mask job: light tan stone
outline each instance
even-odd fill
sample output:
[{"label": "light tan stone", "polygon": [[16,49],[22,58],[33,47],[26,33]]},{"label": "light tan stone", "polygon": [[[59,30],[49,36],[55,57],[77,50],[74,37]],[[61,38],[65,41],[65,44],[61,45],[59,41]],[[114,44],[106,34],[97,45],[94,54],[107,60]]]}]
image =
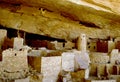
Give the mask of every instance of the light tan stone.
[{"label": "light tan stone", "polygon": [[114,48],[115,50],[115,42],[111,41],[108,41],[108,50],[109,54]]},{"label": "light tan stone", "polygon": [[92,52],[96,52],[97,50],[97,45],[96,41],[90,41],[88,45],[87,43],[87,50],[91,51]]},{"label": "light tan stone", "polygon": [[[13,8],[14,11],[14,6],[10,5],[5,6],[5,4],[2,4],[0,8],[1,15],[0,16],[1,25],[4,26],[16,29],[23,30],[27,32],[39,34],[46,35],[48,35],[52,37],[64,39],[68,40],[72,40],[77,38],[81,33],[83,33],[87,34],[88,37],[95,38],[99,37],[100,38],[106,38],[106,37],[111,35],[111,36],[115,37],[119,35],[120,35],[119,28],[119,22],[114,21],[115,19],[118,20],[119,16],[115,16],[115,15],[110,13],[110,16],[105,14],[108,12],[104,13],[100,11],[100,13],[96,12],[95,13],[93,8],[93,10],[85,7],[85,13],[81,12],[77,13],[80,15],[80,20],[84,21],[84,18],[88,24],[89,20],[90,22],[91,23],[95,23],[102,28],[102,27],[109,28],[107,29],[91,28],[87,28],[92,26],[89,26],[87,27],[81,24],[78,24],[78,22],[70,20],[64,17],[59,14],[49,12],[45,10],[40,11],[41,14],[43,15],[39,14],[40,15],[36,14],[35,15],[29,11],[34,10],[34,7],[32,10],[30,6],[29,8],[30,8],[29,10],[27,6],[27,11],[24,13],[25,10],[23,9],[23,11],[19,12],[19,8],[18,9],[18,13],[15,7],[16,13],[8,10],[11,10]],[[76,7],[76,6],[74,3],[73,7],[69,6],[71,10],[72,9],[76,9]],[[79,9],[80,12],[81,8],[83,12],[83,6],[79,6],[81,7],[78,7],[77,6],[78,10],[75,11],[78,11]],[[107,17],[111,19],[105,19],[105,17]],[[36,13],[40,13],[36,10],[35,8]],[[65,7],[68,7],[66,4]],[[93,12],[94,13],[89,13],[89,12]],[[21,10],[22,8],[23,7],[20,7]],[[104,14],[105,16],[104,18],[103,16]],[[69,2],[66,3],[70,4]],[[63,10],[67,8],[62,9]],[[69,10],[70,9],[66,10],[69,11]],[[114,29],[111,28],[115,27],[114,28]],[[59,3],[58,0],[57,2]],[[62,8],[61,6],[60,9]],[[38,7],[37,9],[39,10]],[[56,8],[55,6],[54,8]],[[75,14],[77,14],[76,12]],[[61,1],[60,2],[61,4]]]},{"label": "light tan stone", "polygon": [[14,38],[13,48],[17,50],[20,50],[23,46],[24,41],[23,38],[15,37],[17,38]]},{"label": "light tan stone", "polygon": [[111,75],[110,77],[114,79],[116,79],[117,82],[120,82],[120,75]]},{"label": "light tan stone", "polygon": [[85,82],[118,82],[115,80],[88,80]]},{"label": "light tan stone", "polygon": [[94,4],[101,7],[112,10],[113,12],[120,13],[119,7],[120,5],[119,4],[119,0],[106,0],[108,1],[104,0],[106,1],[96,0],[83,0],[88,2]]},{"label": "light tan stone", "polygon": [[120,60],[120,54],[118,50],[119,49],[113,49],[111,53],[110,54],[110,61],[112,64],[116,64],[117,61],[120,62],[119,58]]},{"label": "light tan stone", "polygon": [[47,49],[45,48],[46,49],[43,48],[42,50],[42,48],[38,50],[33,50],[29,51],[28,56],[39,56],[39,57],[43,56],[47,54]]},{"label": "light tan stone", "polygon": [[[4,66],[4,69],[9,72],[13,72],[20,71],[24,70],[28,68],[27,59],[27,51],[25,50],[21,51],[17,51],[12,49],[8,49],[8,50],[3,51],[2,56],[3,54],[3,61],[2,62]],[[9,62],[10,62],[10,63],[9,64]]]},{"label": "light tan stone", "polygon": [[18,79],[14,81],[16,82],[30,82],[30,78],[29,77],[24,79]]},{"label": "light tan stone", "polygon": [[77,44],[76,45],[78,50],[81,50],[81,40],[82,42],[80,35],[77,39]]},{"label": "light tan stone", "polygon": [[[14,1],[16,0],[9,1],[5,0],[1,0],[3,1],[11,3],[20,3],[20,2],[24,4],[25,6],[26,4],[29,5],[34,6],[41,7],[41,6],[48,9],[48,10],[55,11],[62,13],[62,15],[66,16],[74,20],[78,20],[83,21],[88,23],[92,23],[96,25],[96,26],[100,26],[102,29],[102,27],[109,28],[110,25],[112,28],[112,23],[114,24],[113,26],[115,25],[112,20],[117,20],[118,22],[119,18],[119,12],[115,12],[118,11],[119,11],[119,1],[113,1],[115,0],[109,1],[111,0],[106,1],[94,0],[95,4],[91,3],[92,0],[88,1],[90,0],[78,0],[80,1],[74,0],[76,1],[72,0],[67,0],[65,1],[57,0],[57,3],[56,2],[56,0],[52,1],[48,1],[50,2],[43,0],[39,1],[33,0],[31,0],[31,3],[30,3],[26,0],[25,1],[23,0],[22,1],[18,0]],[[56,5],[54,5],[54,4],[56,3]],[[79,11],[83,10],[82,11],[82,12]],[[33,3],[35,4],[30,4]],[[59,7],[59,12],[58,10]],[[52,3],[53,5],[51,5]],[[83,9],[84,7],[84,11]],[[45,13],[44,11],[43,13]]]},{"label": "light tan stone", "polygon": [[74,71],[75,69],[75,57],[74,53],[68,52],[63,52],[62,55],[62,70],[67,71]]},{"label": "light tan stone", "polygon": [[97,75],[104,76],[105,76],[105,68],[106,64],[100,64],[98,65],[97,66]]},{"label": "light tan stone", "polygon": [[54,48],[57,50],[62,50],[63,48],[63,43],[61,42],[54,41],[50,43],[54,44]]},{"label": "light tan stone", "polygon": [[90,68],[86,69],[85,70],[85,77],[83,78],[88,79],[90,75]]},{"label": "light tan stone", "polygon": [[86,52],[87,45],[86,36],[85,34],[81,34],[78,38],[77,43],[77,49],[83,52]]},{"label": "light tan stone", "polygon": [[57,77],[53,77],[51,76],[49,77],[44,77],[42,81],[43,82],[57,82]]},{"label": "light tan stone", "polygon": [[41,72],[43,75],[43,77],[48,77],[52,76],[53,77],[57,77],[60,72],[61,68],[61,56],[55,56],[53,57],[42,57],[41,62]]},{"label": "light tan stone", "polygon": [[90,60],[89,54],[87,52],[75,51],[74,50],[75,58],[76,63],[75,61],[76,65],[79,65],[74,67],[77,67],[79,66],[80,69],[85,69],[89,68]]},{"label": "light tan stone", "polygon": [[110,60],[110,58],[108,54],[106,53],[93,52],[90,54],[91,63],[99,63],[97,64],[101,63],[102,64],[103,63],[104,64],[109,62]]},{"label": "light tan stone", "polygon": [[115,39],[115,43],[116,42],[120,41],[120,37],[116,37]]},{"label": "light tan stone", "polygon": [[71,49],[75,48],[75,43],[68,41],[65,43],[64,49]]},{"label": "light tan stone", "polygon": [[2,66],[2,75],[3,73],[6,77],[7,78],[12,79],[25,77],[25,76],[28,71],[28,67],[27,54],[27,50],[17,51],[12,49],[8,49],[2,52],[3,57]]},{"label": "light tan stone", "polygon": [[111,76],[113,73],[113,65],[115,64],[107,64],[106,66],[109,73]]}]

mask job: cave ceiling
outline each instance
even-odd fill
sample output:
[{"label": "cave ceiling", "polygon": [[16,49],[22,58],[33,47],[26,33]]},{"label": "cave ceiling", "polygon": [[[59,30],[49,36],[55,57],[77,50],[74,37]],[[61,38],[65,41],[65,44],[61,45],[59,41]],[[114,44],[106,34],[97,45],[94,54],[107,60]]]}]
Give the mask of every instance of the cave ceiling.
[{"label": "cave ceiling", "polygon": [[118,0],[0,0],[0,25],[11,28],[23,30],[27,32],[35,33],[37,34],[49,36],[59,38],[65,39],[69,40],[74,39],[80,35],[81,33],[85,33],[89,36],[87,37],[96,38],[105,38],[108,36],[110,36],[115,37],[120,36],[120,31],[119,33],[120,27],[119,29],[120,23],[120,1]]}]

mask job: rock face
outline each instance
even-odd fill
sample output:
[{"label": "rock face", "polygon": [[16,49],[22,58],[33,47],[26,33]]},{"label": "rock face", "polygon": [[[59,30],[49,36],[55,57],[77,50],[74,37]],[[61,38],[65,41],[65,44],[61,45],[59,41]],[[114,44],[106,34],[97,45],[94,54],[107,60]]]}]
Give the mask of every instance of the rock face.
[{"label": "rock face", "polygon": [[88,2],[101,7],[108,9],[114,12],[119,14],[120,12],[120,4],[119,6],[120,2],[119,0],[103,0],[105,1],[101,0],[103,1],[99,0],[82,0]]},{"label": "rock face", "polygon": [[88,34],[87,35],[88,37],[95,38],[105,38],[109,36],[116,37],[120,35],[119,29],[120,21],[120,15],[119,4],[120,4],[118,0],[101,0],[63,0],[48,0],[50,1],[44,0],[1,0],[0,7],[0,25],[20,30],[24,30],[24,31],[53,37],[58,38],[69,40],[71,40],[75,39],[82,33]]}]

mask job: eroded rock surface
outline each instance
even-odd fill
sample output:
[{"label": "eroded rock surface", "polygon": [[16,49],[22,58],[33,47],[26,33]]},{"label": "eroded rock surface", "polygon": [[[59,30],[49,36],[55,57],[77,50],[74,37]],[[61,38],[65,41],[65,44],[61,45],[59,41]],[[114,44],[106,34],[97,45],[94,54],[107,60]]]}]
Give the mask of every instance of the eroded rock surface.
[{"label": "eroded rock surface", "polygon": [[69,40],[71,40],[75,39],[82,33],[88,34],[87,35],[88,37],[95,38],[99,37],[100,38],[106,38],[109,36],[116,37],[120,35],[119,29],[120,22],[119,5],[119,1],[117,0],[108,0],[106,1],[96,0],[52,0],[47,1],[45,0],[21,0],[0,0],[3,1],[0,5],[0,25],[7,27],[14,28],[14,29],[23,30],[27,32],[34,33],[47,36]]}]

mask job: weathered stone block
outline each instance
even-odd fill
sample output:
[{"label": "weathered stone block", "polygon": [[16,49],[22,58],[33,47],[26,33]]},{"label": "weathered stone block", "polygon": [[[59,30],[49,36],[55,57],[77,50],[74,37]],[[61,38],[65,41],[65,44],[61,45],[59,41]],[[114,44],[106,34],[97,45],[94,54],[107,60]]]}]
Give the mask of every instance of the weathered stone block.
[{"label": "weathered stone block", "polygon": [[67,52],[63,52],[65,53],[62,53],[62,70],[67,71],[74,71],[75,65],[75,57],[74,53]]},{"label": "weathered stone block", "polygon": [[77,45],[77,49],[82,51],[86,52],[87,45],[86,36],[85,34],[81,34],[78,38]]},{"label": "weathered stone block", "polygon": [[113,49],[110,55],[110,63],[115,64],[118,62],[120,62],[119,58],[120,60],[120,54],[118,49]]},{"label": "weathered stone block", "polygon": [[[21,51],[17,51],[12,49],[8,49],[8,50],[3,51],[2,56],[3,54],[3,62],[2,62],[4,66],[4,69],[7,71],[11,72],[20,71],[24,69],[27,69],[28,68],[27,59],[27,51],[25,50]],[[10,64],[10,62],[11,62],[11,63]]]},{"label": "weathered stone block", "polygon": [[47,49],[45,48],[41,48],[38,50],[31,50],[28,52],[28,56],[41,56],[39,57],[44,56],[48,55],[47,54],[48,51],[49,53],[49,49],[47,52]]},{"label": "weathered stone block", "polygon": [[114,48],[115,50],[115,42],[111,41],[108,41],[108,52],[111,52]]},{"label": "weathered stone block", "polygon": [[96,52],[92,52],[90,55],[91,63],[97,63],[101,64],[99,63],[103,64],[107,63],[111,60],[110,59],[107,53],[102,53]]},{"label": "weathered stone block", "polygon": [[63,44],[64,43],[55,41],[50,43],[55,45],[51,45],[56,49],[59,50],[63,49]]},{"label": "weathered stone block", "polygon": [[55,77],[49,76],[51,77],[44,77],[42,81],[43,82],[57,82],[57,78],[59,77]]},{"label": "weathered stone block", "polygon": [[17,78],[21,78],[19,77],[25,76],[25,75],[28,70],[27,54],[27,50],[17,51],[18,50],[8,49],[4,51],[3,50],[2,56],[3,54],[3,59],[2,64],[3,72],[6,76],[7,74],[7,77],[12,79]]},{"label": "weathered stone block", "polygon": [[43,75],[43,77],[51,77],[52,76],[57,77],[61,69],[61,56],[55,56],[53,57],[42,57],[41,62],[41,72]]},{"label": "weathered stone block", "polygon": [[14,38],[13,48],[17,50],[21,49],[23,46],[24,41],[23,38],[15,37],[17,38]]},{"label": "weathered stone block", "polygon": [[[74,51],[75,57],[76,65],[78,64],[79,68],[83,69],[87,69],[89,66],[90,61],[89,54],[86,52]],[[76,67],[78,66],[74,66]]]}]

